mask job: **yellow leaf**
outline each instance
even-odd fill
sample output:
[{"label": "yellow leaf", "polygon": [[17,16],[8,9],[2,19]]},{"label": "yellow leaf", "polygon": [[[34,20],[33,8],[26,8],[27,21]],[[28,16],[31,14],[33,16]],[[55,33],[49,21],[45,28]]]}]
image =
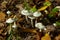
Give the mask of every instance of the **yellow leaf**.
[{"label": "yellow leaf", "polygon": [[48,6],[44,6],[39,9],[38,10],[38,11],[42,11],[46,9]]},{"label": "yellow leaf", "polygon": [[47,32],[45,35],[45,36],[42,37],[41,40],[51,40],[51,38]]}]

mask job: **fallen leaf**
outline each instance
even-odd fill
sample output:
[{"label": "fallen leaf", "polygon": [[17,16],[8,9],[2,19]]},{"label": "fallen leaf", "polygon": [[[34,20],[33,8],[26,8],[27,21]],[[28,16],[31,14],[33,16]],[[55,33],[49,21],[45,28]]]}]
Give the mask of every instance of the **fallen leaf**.
[{"label": "fallen leaf", "polygon": [[0,12],[0,21],[4,21],[5,19],[6,14],[2,12]]},{"label": "fallen leaf", "polygon": [[4,27],[4,23],[0,23],[0,28]]},{"label": "fallen leaf", "polygon": [[59,35],[55,37],[56,40],[60,40],[60,35]]},{"label": "fallen leaf", "polygon": [[0,34],[4,31],[1,29],[0,32]]},{"label": "fallen leaf", "polygon": [[44,6],[39,9],[38,10],[38,11],[42,11],[46,9],[48,6]]},{"label": "fallen leaf", "polygon": [[42,37],[41,40],[51,40],[51,38],[47,32],[45,35],[45,36]]}]

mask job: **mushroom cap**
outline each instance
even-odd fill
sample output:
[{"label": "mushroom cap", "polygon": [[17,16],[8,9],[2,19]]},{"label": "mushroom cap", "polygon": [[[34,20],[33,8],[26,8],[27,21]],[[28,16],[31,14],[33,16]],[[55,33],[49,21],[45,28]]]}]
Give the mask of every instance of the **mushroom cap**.
[{"label": "mushroom cap", "polygon": [[47,13],[48,11],[47,10],[43,11]]},{"label": "mushroom cap", "polygon": [[53,23],[54,26],[57,26],[56,23]]},{"label": "mushroom cap", "polygon": [[60,12],[60,7],[60,6],[57,6],[55,7],[59,9]]},{"label": "mushroom cap", "polygon": [[10,18],[6,20],[6,23],[13,23],[15,21],[11,18]]},{"label": "mushroom cap", "polygon": [[60,9],[60,6],[57,6],[55,7]]},{"label": "mushroom cap", "polygon": [[34,16],[28,16],[28,18],[32,19],[36,19],[35,18]]},{"label": "mushroom cap", "polygon": [[7,11],[7,14],[11,14],[11,12],[9,11]]},{"label": "mushroom cap", "polygon": [[42,23],[36,23],[35,26],[36,27],[40,29],[44,29],[45,27],[46,26],[42,25]]},{"label": "mushroom cap", "polygon": [[28,12],[28,10],[23,9],[21,12],[22,15],[27,15],[27,16],[32,14]]},{"label": "mushroom cap", "polygon": [[34,11],[33,16],[38,17],[42,15],[41,12],[35,12]]}]

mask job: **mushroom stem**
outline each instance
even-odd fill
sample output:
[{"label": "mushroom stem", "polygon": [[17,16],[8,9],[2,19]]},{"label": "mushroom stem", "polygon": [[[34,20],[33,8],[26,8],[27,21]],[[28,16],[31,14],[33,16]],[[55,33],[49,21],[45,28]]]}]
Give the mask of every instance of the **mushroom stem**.
[{"label": "mushroom stem", "polygon": [[25,16],[27,23],[28,21],[28,16]]},{"label": "mushroom stem", "polygon": [[10,16],[9,14],[8,17]]},{"label": "mushroom stem", "polygon": [[36,17],[35,24],[37,23],[37,19]]},{"label": "mushroom stem", "polygon": [[33,28],[33,19],[31,19],[31,24]]},{"label": "mushroom stem", "polygon": [[10,24],[8,32],[8,34],[10,34],[12,29],[11,24]]}]

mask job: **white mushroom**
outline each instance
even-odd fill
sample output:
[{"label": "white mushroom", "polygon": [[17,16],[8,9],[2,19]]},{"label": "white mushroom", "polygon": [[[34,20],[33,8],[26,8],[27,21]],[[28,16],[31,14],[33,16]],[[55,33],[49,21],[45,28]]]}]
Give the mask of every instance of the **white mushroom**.
[{"label": "white mushroom", "polygon": [[41,23],[36,23],[35,26],[36,27],[39,29],[40,29],[40,31],[43,29],[45,29],[45,26]]},{"label": "white mushroom", "polygon": [[55,7],[59,9],[60,12],[60,7],[60,6],[57,6]]},{"label": "white mushroom", "polygon": [[33,15],[34,17],[38,17],[42,15],[41,12],[34,12]]},{"label": "white mushroom", "polygon": [[57,26],[56,23],[53,23],[54,26]]},{"label": "white mushroom", "polygon": [[6,20],[6,23],[13,23],[15,21],[11,18],[10,18]]},{"label": "white mushroom", "polygon": [[7,14],[10,15],[12,13],[9,11],[7,11]]},{"label": "white mushroom", "polygon": [[26,15],[27,16],[31,14],[31,13],[28,12],[28,10],[23,9],[21,12],[22,15]]},{"label": "white mushroom", "polygon": [[33,28],[33,19],[35,19],[35,17],[33,16],[29,16],[27,17],[31,19],[31,24]]},{"label": "white mushroom", "polygon": [[60,8],[60,6],[56,6],[56,8]]},{"label": "white mushroom", "polygon": [[27,16],[31,15],[32,14],[28,12],[28,10],[23,9],[21,12],[22,15],[25,15],[26,19],[27,22],[28,20]]},{"label": "white mushroom", "polygon": [[33,13],[33,16],[36,17],[35,25],[37,22],[37,17],[41,16],[42,15],[41,12],[36,11],[36,12]]},{"label": "white mushroom", "polygon": [[10,11],[5,12],[8,14],[8,18],[11,14],[11,12]]},{"label": "white mushroom", "polygon": [[17,26],[15,22],[14,23],[12,27],[12,28],[16,28]]}]

